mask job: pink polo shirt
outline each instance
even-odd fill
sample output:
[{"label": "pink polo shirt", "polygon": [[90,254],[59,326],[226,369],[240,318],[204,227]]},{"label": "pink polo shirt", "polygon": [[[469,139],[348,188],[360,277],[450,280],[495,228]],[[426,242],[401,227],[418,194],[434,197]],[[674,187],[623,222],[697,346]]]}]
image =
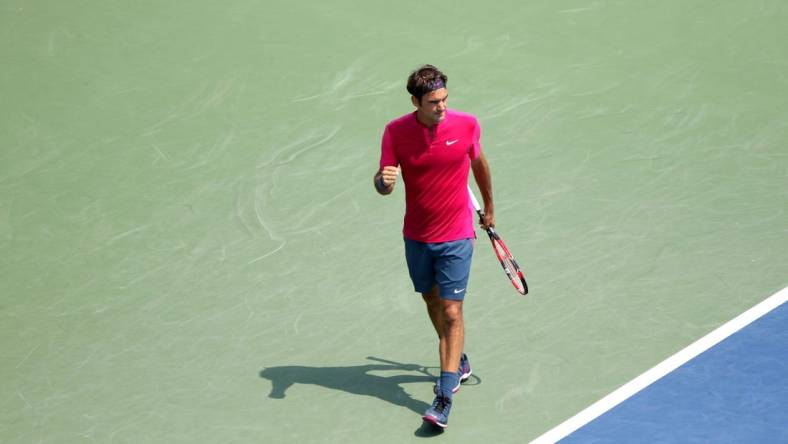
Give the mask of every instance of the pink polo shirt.
[{"label": "pink polo shirt", "polygon": [[396,119],[387,124],[382,139],[380,168],[387,166],[400,166],[406,194],[406,208],[403,231],[405,237],[416,241],[433,243],[450,241],[475,237],[473,210],[467,190],[470,161],[478,157],[480,152],[480,129],[477,119],[472,115],[448,109],[445,118],[431,129],[418,121],[415,112]]}]

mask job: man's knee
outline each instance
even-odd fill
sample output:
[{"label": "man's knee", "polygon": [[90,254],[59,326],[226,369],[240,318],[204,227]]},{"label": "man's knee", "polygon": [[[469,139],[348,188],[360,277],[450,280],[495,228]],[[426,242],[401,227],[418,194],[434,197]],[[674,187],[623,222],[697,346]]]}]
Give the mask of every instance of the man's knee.
[{"label": "man's knee", "polygon": [[446,322],[451,324],[458,323],[462,321],[462,304],[455,301],[449,301],[443,300],[443,315]]}]

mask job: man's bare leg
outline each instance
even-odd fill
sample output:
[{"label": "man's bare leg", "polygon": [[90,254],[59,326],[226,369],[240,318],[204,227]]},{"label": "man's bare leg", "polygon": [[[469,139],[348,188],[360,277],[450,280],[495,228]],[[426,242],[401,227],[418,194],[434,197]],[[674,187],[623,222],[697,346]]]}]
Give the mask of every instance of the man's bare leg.
[{"label": "man's bare leg", "polygon": [[438,287],[434,286],[430,292],[426,293],[422,293],[423,298],[427,307],[428,314],[439,339],[439,355],[441,366],[444,361],[446,352],[445,329],[443,319],[443,310]]},{"label": "man's bare leg", "polygon": [[443,342],[446,344],[443,346],[444,352],[441,356],[441,371],[457,373],[464,345],[464,322],[462,309],[463,301],[441,299],[442,309],[442,317],[444,333]]},{"label": "man's bare leg", "polygon": [[422,295],[427,307],[428,313],[439,339],[439,350],[441,371],[457,372],[464,344],[464,323],[462,309],[462,301],[446,300],[440,298],[438,288],[436,285],[431,291]]}]

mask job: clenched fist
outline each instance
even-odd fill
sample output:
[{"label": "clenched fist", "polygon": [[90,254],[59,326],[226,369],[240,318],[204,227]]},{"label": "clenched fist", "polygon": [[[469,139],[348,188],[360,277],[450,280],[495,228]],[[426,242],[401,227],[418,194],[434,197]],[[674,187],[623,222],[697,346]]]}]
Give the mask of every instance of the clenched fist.
[{"label": "clenched fist", "polygon": [[385,166],[381,172],[382,182],[387,188],[391,188],[396,182],[397,178],[399,174],[399,168],[392,166]]}]

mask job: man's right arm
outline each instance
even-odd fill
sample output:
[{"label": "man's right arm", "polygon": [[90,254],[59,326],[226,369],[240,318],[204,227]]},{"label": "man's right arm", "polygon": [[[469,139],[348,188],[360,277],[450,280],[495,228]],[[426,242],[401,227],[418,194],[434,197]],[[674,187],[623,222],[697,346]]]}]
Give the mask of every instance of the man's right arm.
[{"label": "man's right arm", "polygon": [[382,136],[381,147],[380,170],[374,175],[373,182],[376,190],[379,194],[384,195],[391,194],[395,185],[399,171],[398,164],[399,164],[394,147],[394,141],[391,126],[387,125]]}]

